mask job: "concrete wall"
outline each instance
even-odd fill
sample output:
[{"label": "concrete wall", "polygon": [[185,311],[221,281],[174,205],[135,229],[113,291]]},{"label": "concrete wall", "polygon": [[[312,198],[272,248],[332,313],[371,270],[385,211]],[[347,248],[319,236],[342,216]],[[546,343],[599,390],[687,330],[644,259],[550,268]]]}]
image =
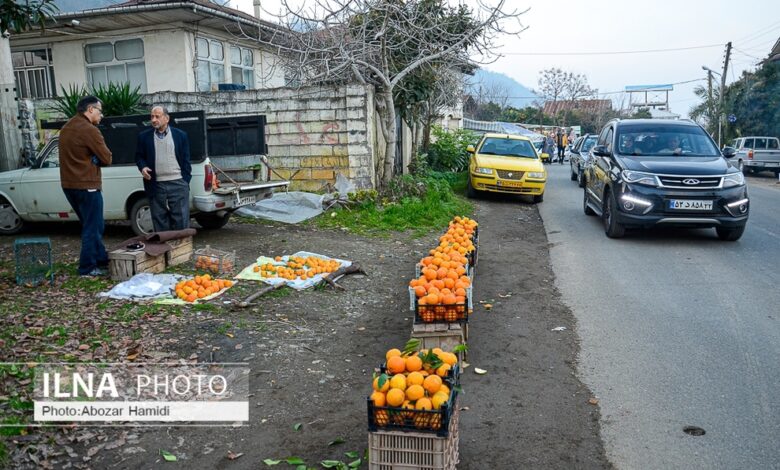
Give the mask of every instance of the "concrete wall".
[{"label": "concrete wall", "polygon": [[170,111],[205,110],[208,117],[265,114],[268,125],[267,134],[270,162],[283,179],[291,179],[294,189],[319,190],[327,183],[333,183],[337,173],[341,173],[359,187],[368,188],[375,186],[375,163],[385,150],[377,144],[373,88],[356,85],[327,87],[283,88],[243,91],[200,93],[185,93],[163,92],[147,95],[145,102],[166,105]]}]

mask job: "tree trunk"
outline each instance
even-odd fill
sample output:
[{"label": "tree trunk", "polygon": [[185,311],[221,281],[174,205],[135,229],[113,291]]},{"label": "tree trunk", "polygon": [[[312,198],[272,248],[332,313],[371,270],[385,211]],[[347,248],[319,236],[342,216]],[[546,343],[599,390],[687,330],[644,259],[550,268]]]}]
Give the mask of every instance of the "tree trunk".
[{"label": "tree trunk", "polygon": [[383,120],[386,126],[386,147],[383,172],[381,180],[381,187],[386,188],[393,177],[394,163],[396,156],[397,133],[396,116],[394,101],[391,90],[381,92],[381,96],[384,102]]},{"label": "tree trunk", "polygon": [[22,147],[22,137],[19,128],[18,116],[19,112],[10,46],[10,42],[8,38],[0,34],[0,171],[12,170],[19,167],[20,157],[20,151]]}]

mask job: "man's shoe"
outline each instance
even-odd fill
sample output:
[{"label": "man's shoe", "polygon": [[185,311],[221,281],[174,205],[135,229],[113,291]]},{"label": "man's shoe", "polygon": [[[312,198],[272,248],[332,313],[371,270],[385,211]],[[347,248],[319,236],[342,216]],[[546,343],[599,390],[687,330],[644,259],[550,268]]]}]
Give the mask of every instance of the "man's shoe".
[{"label": "man's shoe", "polygon": [[85,274],[82,275],[84,276],[88,276],[92,277],[105,276],[108,274],[107,270],[99,268],[93,268],[89,273]]}]

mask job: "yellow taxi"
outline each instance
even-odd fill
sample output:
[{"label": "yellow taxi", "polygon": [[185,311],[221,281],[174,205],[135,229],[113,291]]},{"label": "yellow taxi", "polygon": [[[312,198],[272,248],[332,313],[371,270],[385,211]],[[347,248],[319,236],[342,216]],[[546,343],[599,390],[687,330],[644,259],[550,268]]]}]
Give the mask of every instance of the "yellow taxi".
[{"label": "yellow taxi", "polygon": [[523,136],[489,133],[484,135],[476,147],[470,146],[466,149],[470,153],[469,170],[469,177],[467,191],[469,197],[475,197],[479,191],[499,192],[532,196],[535,204],[543,201],[546,179],[546,171],[539,155],[531,140]]}]

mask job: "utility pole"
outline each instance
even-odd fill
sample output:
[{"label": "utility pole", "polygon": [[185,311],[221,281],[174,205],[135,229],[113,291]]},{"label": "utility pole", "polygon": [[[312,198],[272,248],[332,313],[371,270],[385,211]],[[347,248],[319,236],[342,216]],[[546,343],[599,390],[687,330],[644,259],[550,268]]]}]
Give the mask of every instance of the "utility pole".
[{"label": "utility pole", "polygon": [[719,100],[719,105],[718,122],[719,126],[718,137],[718,144],[719,148],[722,148],[721,142],[722,138],[722,121],[724,111],[723,104],[724,96],[725,94],[726,78],[732,45],[729,41],[726,46],[726,52],[723,70],[721,77],[721,82]]},{"label": "utility pole", "polygon": [[710,132],[712,132],[712,120],[714,116],[714,111],[712,89],[712,81],[713,79],[712,74],[712,70],[706,69],[708,77],[708,109],[709,115],[708,120],[709,122]]},{"label": "utility pole", "polygon": [[7,34],[0,34],[0,171],[12,170],[18,168],[20,159],[20,151],[22,147],[22,138],[18,120],[19,112],[17,94],[9,41]]}]

